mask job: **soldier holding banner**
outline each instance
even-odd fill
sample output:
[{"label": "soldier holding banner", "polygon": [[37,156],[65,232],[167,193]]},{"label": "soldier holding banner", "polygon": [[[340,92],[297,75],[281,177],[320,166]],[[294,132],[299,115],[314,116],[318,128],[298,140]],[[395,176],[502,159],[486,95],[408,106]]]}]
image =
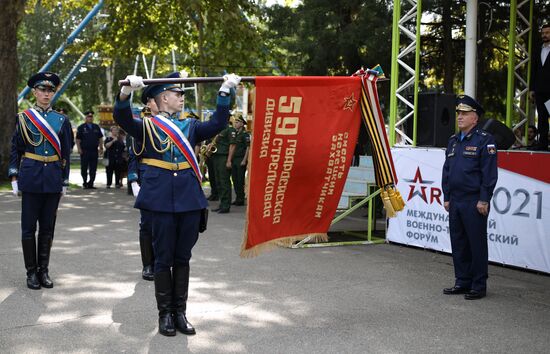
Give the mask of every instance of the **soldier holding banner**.
[{"label": "soldier holding banner", "polygon": [[[22,244],[24,261],[27,272],[27,287],[31,289],[50,288],[54,285],[49,276],[49,262],[57,211],[61,195],[65,194],[68,184],[70,164],[70,153],[72,141],[72,132],[70,122],[66,116],[51,109],[51,101],[60,82],[59,76],[50,72],[40,72],[30,77],[27,83],[36,99],[36,105],[18,114],[16,126],[12,141],[8,175],[11,179],[12,189],[15,196],[22,191],[22,207],[21,216]],[[38,222],[38,246],[35,237],[37,226]]]},{"label": "soldier holding banner", "polygon": [[148,210],[151,214],[155,260],[154,271],[155,294],[159,313],[159,333],[168,336],[176,335],[176,329],[185,334],[195,334],[195,329],[186,319],[186,304],[188,295],[189,275],[189,264],[192,249],[198,238],[202,212],[208,205],[201,186],[202,178],[199,170],[193,147],[203,140],[213,137],[226,126],[229,115],[230,90],[238,85],[241,77],[231,74],[225,76],[225,80],[219,91],[216,111],[210,121],[202,123],[194,119],[180,119],[179,113],[184,105],[183,91],[180,86],[172,84],[157,84],[150,87],[150,96],[154,98],[159,110],[158,115],[142,119],[133,119],[129,99],[132,92],[144,86],[142,78],[134,75],[127,76],[130,86],[123,86],[114,106],[113,116],[116,122],[143,146],[142,156],[141,163],[145,166],[141,179],[141,187],[135,203],[135,208]]},{"label": "soldier holding banner", "polygon": [[470,300],[480,299],[486,296],[486,284],[488,276],[488,261],[487,222],[489,211],[489,206],[497,180],[497,152],[494,137],[477,126],[479,120],[484,111],[480,104],[473,98],[462,94],[457,101],[457,124],[460,132],[450,137],[443,168],[442,183],[444,198],[444,207],[449,213],[450,236],[455,274],[455,285],[450,288],[446,288],[442,291],[447,295],[464,294],[465,299]]}]

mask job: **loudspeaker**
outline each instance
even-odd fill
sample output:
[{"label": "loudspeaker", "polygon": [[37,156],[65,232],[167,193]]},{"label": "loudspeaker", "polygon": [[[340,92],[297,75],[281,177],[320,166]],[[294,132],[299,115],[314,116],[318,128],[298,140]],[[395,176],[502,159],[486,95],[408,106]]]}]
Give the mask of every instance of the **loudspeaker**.
[{"label": "loudspeaker", "polygon": [[515,136],[512,130],[498,120],[492,119],[482,120],[479,125],[484,130],[492,134],[495,140],[498,150],[506,150],[510,148],[514,144],[515,140]]},{"label": "loudspeaker", "polygon": [[[456,102],[455,95],[439,93],[418,93],[418,100],[417,135],[417,146],[447,147],[449,137],[455,133],[455,110]],[[411,116],[407,123],[406,131],[408,136],[412,139],[413,135],[413,122]]]}]

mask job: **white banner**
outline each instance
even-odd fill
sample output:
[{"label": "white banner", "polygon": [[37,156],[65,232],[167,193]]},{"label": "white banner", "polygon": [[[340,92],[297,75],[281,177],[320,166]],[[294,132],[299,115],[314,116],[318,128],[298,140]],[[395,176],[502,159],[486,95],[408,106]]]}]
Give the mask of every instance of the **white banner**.
[{"label": "white banner", "polygon": [[[550,273],[550,183],[499,167],[498,181],[491,204],[488,226],[489,259],[494,262],[532,269]],[[443,196],[441,188],[442,169],[445,157],[443,149],[403,148],[393,148],[392,152],[399,182],[397,186],[406,203],[405,209],[389,221],[387,237],[389,241],[451,253],[451,248],[448,229],[448,215],[443,206]],[[529,158],[528,153],[515,153],[514,159],[525,162]],[[550,164],[550,153],[548,159]]]}]

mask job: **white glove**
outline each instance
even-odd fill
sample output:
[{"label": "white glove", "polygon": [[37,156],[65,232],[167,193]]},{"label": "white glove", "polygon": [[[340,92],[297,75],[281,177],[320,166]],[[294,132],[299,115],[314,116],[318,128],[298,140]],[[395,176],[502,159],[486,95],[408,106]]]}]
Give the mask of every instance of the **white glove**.
[{"label": "white glove", "polygon": [[241,77],[237,75],[232,73],[232,74],[223,75],[224,81],[221,86],[219,91],[222,92],[229,94],[231,89],[237,88],[236,87],[240,82],[241,81]]},{"label": "white glove", "polygon": [[131,185],[133,196],[136,197],[138,196],[140,189],[140,188],[139,184],[135,181],[131,182]]},{"label": "white glove", "polygon": [[62,189],[62,196],[66,196],[67,192],[67,186],[63,186]]},{"label": "white glove", "polygon": [[180,71],[180,78],[187,78],[189,75],[189,73],[184,69]]},{"label": "white glove", "polygon": [[126,95],[129,96],[135,91],[146,86],[144,85],[143,81],[143,78],[140,76],[132,75],[128,75],[125,80],[129,80],[130,84],[129,86],[122,86],[121,90],[121,94],[122,93]]},{"label": "white glove", "polygon": [[13,180],[15,181],[11,181],[12,188],[12,192],[14,196],[18,196],[18,192],[19,192],[18,188],[18,184],[17,180]]}]

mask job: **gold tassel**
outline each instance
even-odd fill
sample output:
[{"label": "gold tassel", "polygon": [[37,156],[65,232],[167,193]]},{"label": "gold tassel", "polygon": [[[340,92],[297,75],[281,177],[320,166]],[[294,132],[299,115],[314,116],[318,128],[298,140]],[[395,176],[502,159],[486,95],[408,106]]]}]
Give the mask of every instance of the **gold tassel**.
[{"label": "gold tassel", "polygon": [[399,190],[395,189],[397,190],[395,190],[397,199],[400,205],[400,209],[398,210],[403,210],[405,206],[405,203],[399,191]]},{"label": "gold tassel", "polygon": [[382,189],[381,195],[384,206],[384,207],[386,210],[386,216],[389,217],[393,217],[397,214],[396,213],[393,207],[387,192],[383,190]]},{"label": "gold tassel", "polygon": [[393,208],[396,212],[402,210],[402,208],[397,198],[396,192],[394,188],[395,187],[389,187],[387,191],[389,199],[391,203]]}]

